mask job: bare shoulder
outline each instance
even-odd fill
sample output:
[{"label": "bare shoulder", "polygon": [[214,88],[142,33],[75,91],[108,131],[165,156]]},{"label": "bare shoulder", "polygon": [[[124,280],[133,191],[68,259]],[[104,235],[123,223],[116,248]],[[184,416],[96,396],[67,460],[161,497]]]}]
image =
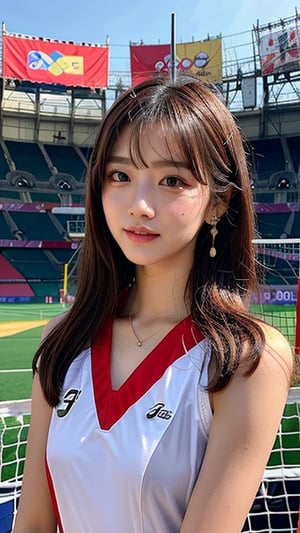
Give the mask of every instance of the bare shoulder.
[{"label": "bare shoulder", "polygon": [[262,328],[264,332],[266,341],[266,346],[265,351],[263,355],[266,357],[268,353],[273,353],[276,358],[280,360],[288,366],[292,372],[294,360],[294,354],[291,345],[287,339],[279,330],[272,326],[268,324],[262,324]]},{"label": "bare shoulder", "polygon": [[51,331],[65,318],[68,312],[65,312],[53,318],[48,322],[47,323],[43,329],[42,336],[42,340],[44,340]]},{"label": "bare shoulder", "polygon": [[265,346],[261,356],[261,360],[257,370],[261,373],[264,374],[266,379],[273,379],[281,381],[281,380],[289,387],[291,384],[293,379],[295,364],[295,355],[289,342],[285,336],[276,328],[266,323],[259,323],[265,335]]}]

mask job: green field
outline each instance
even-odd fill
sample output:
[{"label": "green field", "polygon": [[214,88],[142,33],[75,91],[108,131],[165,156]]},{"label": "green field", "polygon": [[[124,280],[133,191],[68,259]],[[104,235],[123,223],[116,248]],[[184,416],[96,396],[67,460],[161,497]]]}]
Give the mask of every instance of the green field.
[{"label": "green field", "polygon": [[32,320],[49,319],[65,311],[61,304],[46,304],[41,303],[37,304],[0,304],[0,323],[3,322],[15,321]]},{"label": "green field", "polygon": [[[33,321],[33,327],[22,332],[4,336],[0,336],[0,401],[9,400],[25,399],[31,396],[32,373],[30,372],[32,358],[38,346],[41,336],[42,326],[34,327],[34,321],[47,320],[65,311],[65,309],[59,304],[0,304],[0,333],[5,323],[12,322]],[[264,315],[266,320],[279,327],[293,345],[295,337],[295,306],[286,306],[271,305],[262,307],[260,306],[253,306],[253,312],[259,315]]]},{"label": "green field", "polygon": [[[10,335],[0,336],[0,401],[7,400],[16,400],[29,398],[31,394],[32,375],[31,370],[31,361],[40,341],[43,326],[39,326],[17,333]],[[48,320],[66,310],[59,304],[2,304],[0,307],[0,333],[4,330],[4,326],[8,323],[15,322],[32,321],[33,325],[35,321],[44,320]]]}]

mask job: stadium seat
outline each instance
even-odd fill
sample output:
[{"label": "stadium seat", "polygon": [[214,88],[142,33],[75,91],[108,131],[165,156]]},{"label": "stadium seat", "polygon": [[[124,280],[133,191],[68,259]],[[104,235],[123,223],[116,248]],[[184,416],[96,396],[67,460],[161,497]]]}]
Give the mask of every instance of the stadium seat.
[{"label": "stadium seat", "polygon": [[16,169],[21,169],[34,175],[37,180],[48,180],[51,173],[49,169],[45,159],[42,153],[38,144],[29,142],[22,142],[6,140],[5,143],[9,151],[11,158],[14,163]]},{"label": "stadium seat", "polygon": [[278,136],[277,138],[269,139],[251,140],[250,143],[253,149],[253,153],[255,162],[255,167],[258,178],[258,185],[261,180],[269,180],[270,176],[275,172],[285,169],[285,158],[280,139]]},{"label": "stadium seat", "polygon": [[84,181],[87,165],[79,155],[77,151],[73,146],[63,145],[49,144],[45,144],[44,147],[48,154],[53,164],[56,168],[59,173],[66,173],[73,176],[76,180],[80,181]]}]

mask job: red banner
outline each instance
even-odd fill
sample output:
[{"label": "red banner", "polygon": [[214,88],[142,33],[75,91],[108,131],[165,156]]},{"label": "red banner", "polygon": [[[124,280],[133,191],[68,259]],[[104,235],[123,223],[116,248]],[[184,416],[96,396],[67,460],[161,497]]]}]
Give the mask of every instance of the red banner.
[{"label": "red banner", "polygon": [[170,61],[170,45],[130,45],[130,59],[131,69],[132,85],[136,85],[140,82],[150,77],[157,72],[168,72],[168,64]]},{"label": "red banner", "polygon": [[42,83],[54,83],[69,86],[76,86],[94,88],[107,88],[108,82],[108,47],[93,45],[79,45],[71,43],[62,43],[58,41],[51,41],[35,38],[29,38],[7,35],[3,34],[3,77]]},{"label": "red banner", "polygon": [[[189,43],[176,44],[176,69],[198,77],[214,83],[222,81],[222,42],[221,38]],[[170,45],[130,45],[130,52],[132,86],[150,77],[156,73],[168,73],[170,69],[171,56],[170,49]]]}]

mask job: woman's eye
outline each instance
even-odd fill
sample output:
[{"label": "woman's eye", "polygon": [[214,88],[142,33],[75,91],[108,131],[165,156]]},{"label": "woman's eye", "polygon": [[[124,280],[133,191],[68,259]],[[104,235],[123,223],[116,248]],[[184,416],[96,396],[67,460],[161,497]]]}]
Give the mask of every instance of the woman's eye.
[{"label": "woman's eye", "polygon": [[170,187],[182,187],[185,185],[183,181],[179,178],[175,176],[170,176],[166,178],[165,178],[162,183],[167,186]]},{"label": "woman's eye", "polygon": [[129,178],[127,174],[123,172],[119,171],[113,171],[115,172],[111,173],[111,179],[116,182],[125,182],[129,181]]}]

